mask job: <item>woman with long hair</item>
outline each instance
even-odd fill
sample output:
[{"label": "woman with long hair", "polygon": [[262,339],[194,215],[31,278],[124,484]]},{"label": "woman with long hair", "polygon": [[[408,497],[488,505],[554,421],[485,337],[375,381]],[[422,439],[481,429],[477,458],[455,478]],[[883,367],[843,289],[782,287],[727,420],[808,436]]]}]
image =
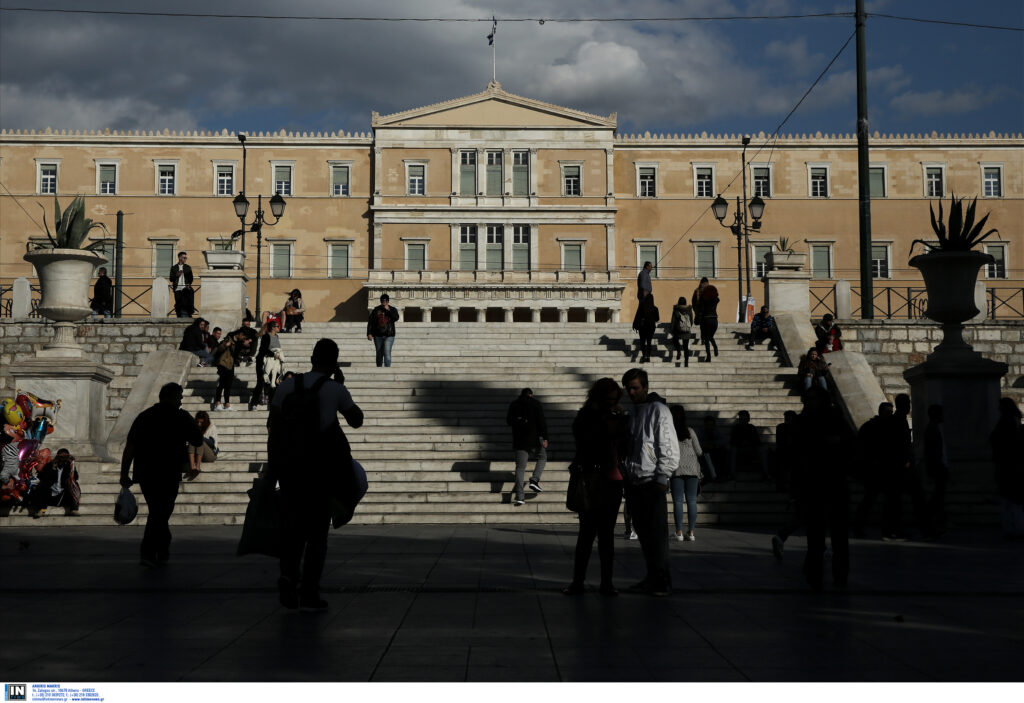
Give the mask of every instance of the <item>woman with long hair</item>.
[{"label": "woman with long hair", "polygon": [[293,289],[290,293],[283,310],[285,321],[284,332],[302,332],[301,326],[304,319],[304,305],[302,299],[302,295],[300,289]]},{"label": "woman with long hair", "polygon": [[[697,498],[701,473],[700,459],[703,454],[696,432],[688,426],[685,410],[682,405],[671,405],[670,409],[679,447],[680,463],[670,479],[670,485],[673,501],[673,514],[675,526],[675,537],[677,541],[695,541],[694,531],[697,515]],[[687,530],[683,532],[683,516],[684,502],[686,506]]]},{"label": "woman with long hair", "polygon": [[704,277],[701,281],[698,289],[700,297],[700,326],[701,338],[705,347],[706,355],[704,362],[711,362],[712,346],[714,351],[714,356],[718,356],[718,345],[714,338],[718,325],[717,306],[720,300],[717,288]]},{"label": "woman with long hair", "polygon": [[600,378],[589,390],[586,401],[573,422],[576,455],[571,470],[580,471],[596,487],[589,509],[579,511],[579,530],[574,557],[573,580],[563,591],[564,595],[575,596],[583,593],[586,573],[595,537],[597,538],[600,563],[600,594],[607,596],[619,595],[612,582],[614,557],[614,530],[623,493],[623,476],[620,470],[621,462],[628,453],[629,438],[628,419],[619,404],[623,391],[616,381],[610,378]]},{"label": "woman with long hair", "polygon": [[208,411],[198,411],[195,415],[195,421],[203,436],[203,443],[198,447],[188,446],[189,465],[186,471],[186,477],[190,480],[194,479],[201,471],[202,462],[212,463],[216,461],[219,452],[217,431],[211,420]]},{"label": "woman with long hair", "polygon": [[248,409],[252,410],[257,404],[264,404],[263,396],[266,392],[267,386],[265,375],[266,360],[281,353],[281,344],[278,334],[278,326],[276,320],[268,320],[261,333],[258,351],[256,357],[256,384],[249,402]]},{"label": "woman with long hair", "polygon": [[640,363],[650,362],[653,338],[659,318],[659,312],[654,303],[654,295],[649,293],[639,302],[633,323],[633,329],[638,332],[641,358]]},{"label": "woman with long hair", "polygon": [[677,303],[673,308],[671,323],[671,332],[676,350],[676,361],[682,356],[684,366],[688,367],[689,345],[693,323],[693,308],[687,302],[685,296],[680,296]]}]

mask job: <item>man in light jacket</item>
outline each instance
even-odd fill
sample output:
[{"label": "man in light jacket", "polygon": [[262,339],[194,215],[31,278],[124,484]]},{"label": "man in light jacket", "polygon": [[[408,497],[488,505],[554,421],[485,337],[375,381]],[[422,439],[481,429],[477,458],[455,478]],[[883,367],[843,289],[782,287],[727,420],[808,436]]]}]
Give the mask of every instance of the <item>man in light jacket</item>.
[{"label": "man in light jacket", "polygon": [[627,505],[642,548],[648,574],[642,581],[630,587],[630,591],[643,592],[658,596],[668,596],[671,590],[668,544],[666,494],[669,490],[669,481],[679,462],[679,450],[671,413],[666,405],[649,392],[647,372],[638,368],[632,368],[623,375],[622,382],[634,405],[630,418],[632,449],[625,463],[625,481]]}]

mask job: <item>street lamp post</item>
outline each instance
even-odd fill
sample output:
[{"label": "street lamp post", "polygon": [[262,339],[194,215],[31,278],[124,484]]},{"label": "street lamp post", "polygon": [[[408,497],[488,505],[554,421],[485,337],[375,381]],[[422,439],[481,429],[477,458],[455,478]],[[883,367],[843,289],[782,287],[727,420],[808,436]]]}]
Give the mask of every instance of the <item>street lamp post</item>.
[{"label": "street lamp post", "polygon": [[[244,234],[247,228],[257,234],[257,267],[256,290],[256,317],[258,321],[261,317],[261,263],[262,231],[263,225],[272,226],[277,224],[283,216],[286,204],[285,200],[279,193],[275,193],[269,200],[270,208],[275,219],[272,223],[265,219],[265,212],[262,206],[262,194],[258,195],[257,208],[254,215],[254,220],[248,224],[245,220],[250,204],[245,195],[245,184],[243,175],[243,188],[233,200],[234,211],[241,223],[241,227],[233,236],[242,236],[244,241]],[[245,135],[240,133],[237,136],[243,148],[243,174],[245,159]]]},{"label": "street lamp post", "polygon": [[[750,230],[759,230],[765,206],[764,200],[758,195],[747,201],[745,150],[751,139],[745,136],[742,141],[743,149],[741,154],[742,174],[742,199],[737,195],[733,223],[727,226],[723,221],[728,212],[729,203],[719,194],[712,204],[712,211],[719,224],[730,229],[737,238],[737,283],[739,307],[737,317],[738,321],[745,321],[745,302],[751,298],[750,267],[750,245],[749,238]],[[746,297],[743,293],[743,273],[745,267],[746,277]],[[743,253],[746,249],[746,268],[743,264]]]}]

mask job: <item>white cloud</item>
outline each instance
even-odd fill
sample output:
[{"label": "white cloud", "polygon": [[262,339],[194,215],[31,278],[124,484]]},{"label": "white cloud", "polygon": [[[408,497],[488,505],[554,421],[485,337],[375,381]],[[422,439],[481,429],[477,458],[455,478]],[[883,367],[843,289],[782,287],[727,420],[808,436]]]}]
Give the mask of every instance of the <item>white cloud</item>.
[{"label": "white cloud", "polygon": [[1001,99],[1001,91],[993,89],[986,91],[953,91],[949,92],[940,90],[926,91],[908,91],[894,97],[890,102],[890,107],[902,116],[935,116],[966,113],[979,110]]},{"label": "white cloud", "polygon": [[165,128],[180,129],[191,129],[199,125],[196,117],[187,109],[166,106],[131,96],[117,96],[108,98],[73,95],[61,96],[46,92],[28,92],[21,85],[0,84],[0,125],[39,128],[52,127],[62,129],[93,129],[100,128],[160,130]]}]

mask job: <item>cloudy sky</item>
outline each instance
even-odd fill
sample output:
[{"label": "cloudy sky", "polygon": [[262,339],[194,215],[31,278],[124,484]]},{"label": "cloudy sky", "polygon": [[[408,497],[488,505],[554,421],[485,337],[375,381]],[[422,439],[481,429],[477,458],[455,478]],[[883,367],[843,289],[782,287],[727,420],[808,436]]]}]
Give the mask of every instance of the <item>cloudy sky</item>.
[{"label": "cloudy sky", "polygon": [[[618,113],[619,132],[772,132],[854,31],[852,18],[695,22],[512,22],[511,18],[635,18],[852,12],[855,0],[581,0],[572,3],[547,0],[295,0],[285,3],[262,0],[2,0],[7,7],[317,16],[486,18],[487,22],[365,22],[320,20],[177,18],[0,11],[0,127],[11,128],[227,129],[232,130],[369,130],[371,110],[388,113],[479,92],[491,78],[490,17],[497,14],[497,79],[511,92],[599,114]],[[884,132],[1024,132],[1024,33],[976,29],[874,18],[867,24],[870,128]],[[854,132],[856,115],[855,42],[851,43],[782,131],[786,132]],[[1024,26],[1022,0],[868,0],[868,12],[1006,26]]]}]

